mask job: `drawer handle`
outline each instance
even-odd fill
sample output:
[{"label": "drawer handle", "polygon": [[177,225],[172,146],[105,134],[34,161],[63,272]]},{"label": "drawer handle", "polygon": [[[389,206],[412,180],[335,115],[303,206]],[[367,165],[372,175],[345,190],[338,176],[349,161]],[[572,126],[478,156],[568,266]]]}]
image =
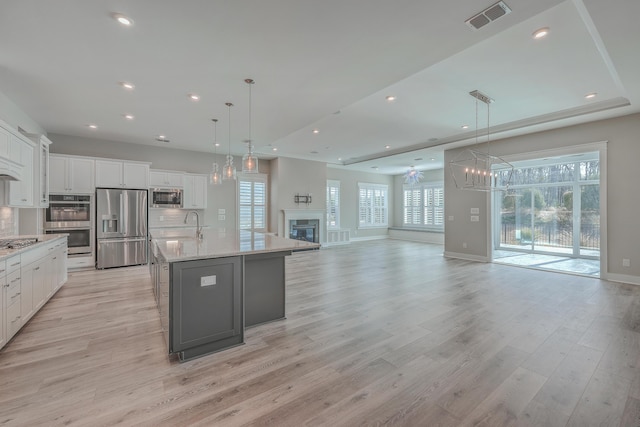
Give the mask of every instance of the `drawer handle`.
[{"label": "drawer handle", "polygon": [[36,271],[40,269],[40,266],[39,266],[35,268],[34,267],[34,271]]},{"label": "drawer handle", "polygon": [[56,257],[53,257],[53,260],[56,260],[57,259],[57,255]]},{"label": "drawer handle", "polygon": [[48,250],[52,250],[55,248],[52,247],[50,248],[48,248]]},{"label": "drawer handle", "polygon": [[15,263],[10,265],[11,267],[15,266],[20,265],[21,262],[19,261]]},{"label": "drawer handle", "polygon": [[19,278],[21,277],[18,277],[14,279],[9,283],[13,283],[21,279]]},{"label": "drawer handle", "polygon": [[17,316],[11,323],[15,323],[17,321],[21,318],[21,316]]},{"label": "drawer handle", "polygon": [[16,297],[21,295],[21,292],[19,292],[17,293],[10,298],[14,299]]}]

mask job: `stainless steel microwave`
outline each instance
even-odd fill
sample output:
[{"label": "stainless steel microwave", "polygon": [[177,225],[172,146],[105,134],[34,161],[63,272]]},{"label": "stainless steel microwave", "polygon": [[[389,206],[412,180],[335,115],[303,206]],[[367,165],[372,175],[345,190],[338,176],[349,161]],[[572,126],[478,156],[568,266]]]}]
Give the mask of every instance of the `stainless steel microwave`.
[{"label": "stainless steel microwave", "polygon": [[183,208],[183,189],[151,188],[151,197],[149,197],[150,207],[157,208]]}]

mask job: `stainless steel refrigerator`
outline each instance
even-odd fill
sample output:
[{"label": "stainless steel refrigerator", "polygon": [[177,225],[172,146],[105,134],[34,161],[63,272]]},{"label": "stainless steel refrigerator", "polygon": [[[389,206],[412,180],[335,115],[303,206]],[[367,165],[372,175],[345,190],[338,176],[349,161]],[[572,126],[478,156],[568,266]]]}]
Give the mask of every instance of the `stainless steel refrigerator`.
[{"label": "stainless steel refrigerator", "polygon": [[100,269],[143,264],[147,264],[147,200],[148,194],[147,190],[136,190],[97,188],[96,193],[96,268]]}]

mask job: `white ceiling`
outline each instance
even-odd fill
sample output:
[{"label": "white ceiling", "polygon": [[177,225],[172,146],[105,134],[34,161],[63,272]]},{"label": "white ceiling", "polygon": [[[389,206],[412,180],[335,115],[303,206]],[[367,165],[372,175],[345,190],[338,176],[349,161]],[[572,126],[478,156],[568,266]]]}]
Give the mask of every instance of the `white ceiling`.
[{"label": "white ceiling", "polygon": [[[224,153],[227,149],[229,122],[226,101],[233,102],[231,129],[231,152],[242,154],[248,134],[249,93],[244,78],[253,78],[252,138],[263,157],[278,155],[347,165],[349,169],[399,174],[412,164],[421,170],[442,167],[443,148],[475,142],[476,102],[468,93],[476,89],[494,98],[489,119],[492,139],[640,112],[640,57],[638,53],[640,2],[636,0],[504,0],[513,11],[475,32],[463,22],[490,5],[493,1],[345,0],[186,0],[87,1],[67,0],[3,0],[0,6],[0,90],[48,132],[213,153],[213,118],[219,118],[217,134]],[[486,135],[487,106],[479,105],[478,132]],[[117,11],[135,20],[133,27],[122,27],[111,17]],[[540,27],[551,27],[549,36],[535,41],[530,35]],[[123,80],[135,83],[135,91],[126,91],[117,84]],[[188,100],[188,92],[202,96],[198,103]],[[154,141],[161,133],[171,140],[168,144]],[[583,96],[592,91],[599,95],[590,101]],[[386,102],[386,95],[397,95],[396,102]],[[132,122],[121,117],[126,113],[136,115]],[[88,129],[89,122],[99,125],[97,130]]]}]

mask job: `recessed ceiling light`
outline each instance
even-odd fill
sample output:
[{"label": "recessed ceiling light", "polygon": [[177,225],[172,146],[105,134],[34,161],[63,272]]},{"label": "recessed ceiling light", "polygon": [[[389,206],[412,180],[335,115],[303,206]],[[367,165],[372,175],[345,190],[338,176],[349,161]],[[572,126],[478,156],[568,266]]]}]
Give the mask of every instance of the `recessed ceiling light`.
[{"label": "recessed ceiling light", "polygon": [[337,158],[338,161],[342,161],[342,158],[340,157]]},{"label": "recessed ceiling light", "polygon": [[94,124],[88,124],[87,126],[91,129],[95,130],[96,128],[97,130],[98,126]]},{"label": "recessed ceiling light", "polygon": [[123,117],[128,120],[133,120],[135,117],[133,115],[129,114],[124,114]]},{"label": "recessed ceiling light", "polygon": [[539,39],[543,38],[549,34],[549,27],[545,27],[537,30],[532,34],[532,37],[535,39]]},{"label": "recessed ceiling light", "polygon": [[389,145],[385,145],[385,149],[389,149],[392,147]]},{"label": "recessed ceiling light", "polygon": [[377,170],[378,170],[378,167],[377,166],[373,166],[370,168]]},{"label": "recessed ceiling light", "polygon": [[169,143],[171,141],[164,135],[159,135],[154,139],[159,142]]},{"label": "recessed ceiling light", "polygon": [[194,101],[198,101],[200,100],[200,96],[196,94],[192,93],[191,93],[187,95],[190,100]]},{"label": "recessed ceiling light", "polygon": [[135,87],[135,85],[129,82],[126,82],[122,81],[118,83],[121,86],[125,89],[129,90],[133,90]]},{"label": "recessed ceiling light", "polygon": [[314,134],[319,134],[320,131],[317,129],[313,129],[312,132]]},{"label": "recessed ceiling light", "polygon": [[595,92],[591,92],[593,93],[590,93],[586,95],[585,94],[585,99],[592,99],[596,97],[597,95],[597,93]]},{"label": "recessed ceiling light", "polygon": [[274,150],[274,152],[278,150],[278,148],[277,147],[273,147],[272,150],[273,152]]},{"label": "recessed ceiling light", "polygon": [[434,161],[435,161],[435,158],[432,158],[429,160]]},{"label": "recessed ceiling light", "polygon": [[215,147],[220,147],[221,144],[218,142],[216,142],[215,145]]},{"label": "recessed ceiling light", "polygon": [[463,129],[468,129],[469,127],[469,125],[465,124],[460,127]]},{"label": "recessed ceiling light", "polygon": [[134,21],[130,18],[120,13],[115,13],[111,16],[119,23],[124,26],[129,26],[133,25]]},{"label": "recessed ceiling light", "polygon": [[385,99],[389,102],[392,102],[396,100],[397,99],[396,96],[392,95],[387,95]]}]

